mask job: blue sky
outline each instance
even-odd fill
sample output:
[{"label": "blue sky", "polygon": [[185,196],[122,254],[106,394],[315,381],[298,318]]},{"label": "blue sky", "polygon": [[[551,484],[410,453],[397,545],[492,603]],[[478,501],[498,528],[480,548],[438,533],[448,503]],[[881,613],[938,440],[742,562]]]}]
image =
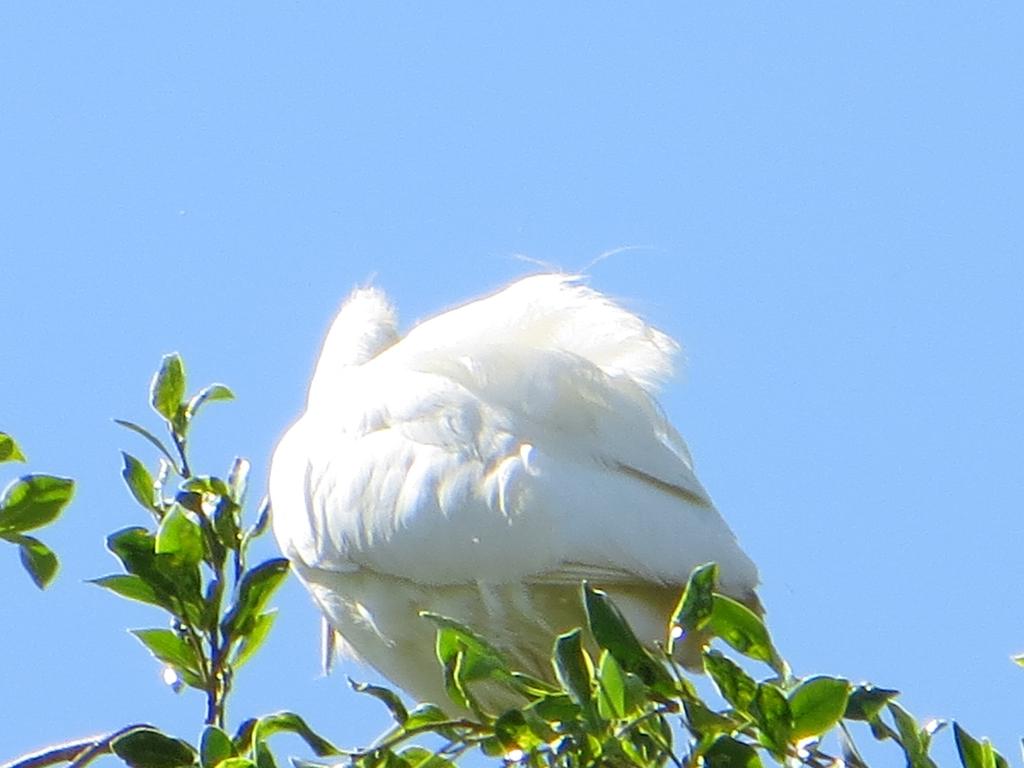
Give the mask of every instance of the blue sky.
[{"label": "blue sky", "polygon": [[[1021,729],[1024,674],[1008,658],[1024,648],[1024,477],[1020,459],[1024,365],[1024,166],[1021,139],[1024,12],[1017,3],[685,4],[429,4],[158,5],[110,3],[5,4],[0,10],[0,292],[5,323],[0,342],[0,428],[19,437],[34,470],[68,474],[80,483],[67,517],[43,536],[62,556],[63,570],[53,589],[39,595],[20,571],[14,549],[1,550],[0,760],[48,743],[146,720],[192,739],[199,731],[201,701],[163,688],[155,665],[123,628],[160,625],[160,616],[82,583],[115,569],[102,544],[106,532],[143,521],[119,482],[120,448],[150,458],[145,445],[111,423],[112,416],[147,421],[147,380],[164,352],[181,351],[194,385],[223,380],[240,399],[210,407],[198,427],[196,464],[223,473],[236,453],[250,457],[261,480],[274,442],[299,411],[322,333],[347,291],[370,278],[392,294],[407,324],[535,269],[521,255],[572,271],[623,248],[589,269],[595,287],[618,297],[685,344],[686,370],[666,388],[663,405],[690,443],[702,479],[761,570],[771,628],[798,673],[829,672],[901,689],[917,716],[950,716],[1014,754]],[[281,592],[279,621],[263,655],[240,678],[234,718],[286,708],[299,711],[340,744],[363,745],[387,723],[383,709],[347,690],[343,676],[319,677],[316,612],[296,582]],[[348,665],[341,672],[367,679],[370,672]]]}]

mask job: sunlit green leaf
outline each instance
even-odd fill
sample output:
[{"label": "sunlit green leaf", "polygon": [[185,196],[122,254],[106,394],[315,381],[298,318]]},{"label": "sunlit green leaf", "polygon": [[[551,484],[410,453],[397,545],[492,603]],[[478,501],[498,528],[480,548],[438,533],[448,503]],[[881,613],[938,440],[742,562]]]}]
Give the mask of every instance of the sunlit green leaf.
[{"label": "sunlit green leaf", "polygon": [[251,464],[247,459],[241,458],[235,458],[228,476],[228,484],[230,491],[231,498],[239,505],[243,502],[245,497]]},{"label": "sunlit green leaf", "polygon": [[935,768],[935,764],[927,754],[928,746],[928,735],[908,712],[895,702],[890,701],[886,706],[892,716],[897,728],[899,738],[898,740],[905,753],[909,768]]},{"label": "sunlit green leaf", "polygon": [[507,750],[520,749],[527,751],[547,741],[538,735],[528,722],[524,712],[518,709],[510,709],[500,715],[493,725],[495,734]]},{"label": "sunlit green leaf", "polygon": [[685,722],[691,731],[699,737],[716,736],[723,733],[730,733],[738,727],[737,722],[732,719],[712,710],[700,700],[684,701],[683,705],[686,715]]},{"label": "sunlit green leaf", "polygon": [[217,726],[208,724],[203,730],[200,740],[200,762],[201,768],[216,768],[221,761],[235,756],[234,747],[230,736]]},{"label": "sunlit green leaf", "polygon": [[124,465],[122,472],[122,476],[129,490],[138,503],[145,508],[151,510],[155,508],[156,498],[153,478],[143,463],[128,453],[122,452]]},{"label": "sunlit green leaf", "polygon": [[0,537],[15,544],[19,547],[19,552],[22,564],[35,584],[41,589],[45,588],[53,579],[58,571],[59,565],[56,555],[44,544],[34,537],[14,532],[0,532]]},{"label": "sunlit green leaf", "polygon": [[50,523],[58,517],[63,509],[72,498],[74,491],[74,480],[42,474],[30,474],[17,479],[8,485],[0,498],[0,531],[23,533]]},{"label": "sunlit green leaf", "polygon": [[256,768],[277,768],[277,764],[269,747],[269,746],[263,738],[258,738],[253,745],[253,751],[255,755],[255,760]]},{"label": "sunlit green leaf", "polygon": [[129,630],[157,659],[179,669],[192,672],[196,675],[200,675],[200,664],[195,651],[181,636],[169,629]]},{"label": "sunlit green leaf", "polygon": [[449,666],[458,661],[461,679],[467,682],[485,679],[492,679],[509,683],[512,679],[508,664],[502,653],[487,641],[464,625],[450,618],[423,611],[420,616],[430,621],[438,628],[436,648],[437,658],[445,665]]},{"label": "sunlit green leaf", "polygon": [[598,713],[604,720],[614,720],[624,718],[627,711],[625,677],[621,667],[610,652],[606,651],[601,654],[597,674],[597,696]]},{"label": "sunlit green leaf", "polygon": [[155,542],[155,553],[172,555],[188,564],[197,564],[201,561],[203,554],[203,544],[202,533],[198,525],[180,505],[174,505],[170,511],[163,518],[160,523]]},{"label": "sunlit green leaf", "polygon": [[959,724],[954,723],[954,737],[960,759],[964,768],[997,768],[994,751],[987,740],[979,741],[970,736]]},{"label": "sunlit green leaf", "polygon": [[185,395],[186,385],[184,367],[181,357],[175,352],[164,356],[159,370],[153,378],[150,391],[150,402],[155,411],[165,419],[169,424],[176,425],[180,406]]},{"label": "sunlit green leaf", "polygon": [[291,733],[303,739],[316,755],[321,757],[343,754],[339,749],[318,734],[297,714],[290,712],[280,712],[258,718],[251,719],[243,723],[234,739],[236,750],[249,750],[258,742],[278,733]]},{"label": "sunlit green leaf", "polygon": [[757,684],[747,673],[734,662],[716,650],[707,650],[704,655],[704,661],[706,670],[725,700],[741,713],[748,713],[757,691]]},{"label": "sunlit green leaf", "polygon": [[217,765],[217,768],[256,768],[255,762],[247,758],[239,757],[232,757],[224,760]]},{"label": "sunlit green leaf", "polygon": [[874,719],[890,700],[899,695],[899,691],[875,687],[871,685],[866,684],[856,686],[851,693],[848,700],[844,718],[852,720],[869,721]]},{"label": "sunlit green leaf", "polygon": [[175,559],[173,555],[155,553],[155,537],[144,528],[132,527],[111,534],[108,538],[108,547],[121,561],[128,573],[138,576],[152,588],[161,605],[177,615],[183,611],[188,620],[195,624],[200,624],[204,605],[198,568]]},{"label": "sunlit green leaf", "polygon": [[274,592],[280,585],[287,574],[289,566],[288,561],[282,557],[266,561],[245,573],[238,587],[236,600],[221,624],[226,635],[235,636],[249,632],[258,614],[262,613],[265,606]]},{"label": "sunlit green leaf", "polygon": [[723,640],[735,649],[751,658],[765,662],[782,675],[786,673],[785,665],[772,644],[769,634],[761,618],[743,604],[723,595],[716,594],[713,598],[713,606],[711,614],[706,620],[705,629]]},{"label": "sunlit green leaf", "polygon": [[276,611],[269,611],[258,615],[253,619],[248,632],[242,638],[233,657],[233,666],[237,669],[247,663],[262,645],[270,631],[276,618]]},{"label": "sunlit green leaf", "polygon": [[586,709],[590,706],[594,679],[593,665],[582,644],[582,630],[575,629],[556,638],[554,650],[554,665],[557,679],[577,704]]},{"label": "sunlit green leaf", "polygon": [[419,705],[409,712],[404,726],[408,730],[418,729],[425,726],[438,724],[449,720],[448,716],[437,705],[427,703]]},{"label": "sunlit green leaf", "polygon": [[761,742],[779,758],[785,756],[786,746],[792,737],[793,721],[789,703],[784,694],[777,686],[767,683],[759,683],[750,710],[760,728]]},{"label": "sunlit green leaf", "polygon": [[712,615],[714,590],[717,580],[717,565],[712,562],[696,567],[691,573],[685,589],[673,613],[670,625],[671,629],[667,651],[671,654],[677,642],[690,633],[700,630]]},{"label": "sunlit green leaf", "polygon": [[163,604],[150,584],[138,576],[130,574],[117,574],[90,580],[90,582],[107,589],[129,599],[161,607]]},{"label": "sunlit green leaf", "polygon": [[720,735],[704,753],[703,765],[707,768],[759,768],[763,765],[755,749],[750,745],[727,735]]},{"label": "sunlit green leaf", "polygon": [[846,709],[850,691],[850,683],[845,679],[823,676],[815,676],[804,681],[788,696],[793,719],[793,736],[798,739],[821,734],[835,725],[842,717]]},{"label": "sunlit green leaf", "polygon": [[193,748],[182,740],[170,737],[155,729],[147,727],[141,727],[128,732],[114,740],[111,744],[112,751],[132,768],[181,768],[195,764],[196,754]]},{"label": "sunlit green leaf", "polygon": [[400,725],[404,725],[409,717],[408,711],[398,695],[390,689],[365,683],[357,682],[349,678],[349,685],[357,692],[369,695],[379,700],[387,707],[395,721]]},{"label": "sunlit green leaf", "polygon": [[14,461],[25,462],[26,458],[16,442],[9,434],[0,431],[0,463]]},{"label": "sunlit green leaf", "polygon": [[397,755],[408,764],[412,768],[452,768],[457,764],[431,751],[419,746],[412,746],[402,749]]},{"label": "sunlit green leaf", "polygon": [[634,673],[646,684],[665,695],[674,695],[675,684],[665,667],[643,647],[619,610],[605,592],[584,584],[584,603],[591,632],[598,645],[612,654],[624,671]]},{"label": "sunlit green leaf", "polygon": [[182,483],[181,487],[186,490],[195,492],[200,494],[207,493],[220,496],[230,496],[231,491],[227,483],[220,478],[208,475],[200,475],[191,477]]},{"label": "sunlit green leaf", "polygon": [[185,410],[185,414],[186,420],[191,420],[203,404],[207,402],[233,400],[234,396],[233,392],[225,385],[215,383],[207,386],[202,389],[189,400]]}]

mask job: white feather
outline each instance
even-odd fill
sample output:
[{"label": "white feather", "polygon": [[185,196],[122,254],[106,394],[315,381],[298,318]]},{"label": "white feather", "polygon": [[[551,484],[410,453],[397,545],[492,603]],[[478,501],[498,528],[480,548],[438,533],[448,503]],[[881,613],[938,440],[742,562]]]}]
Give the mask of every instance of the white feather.
[{"label": "white feather", "polygon": [[[694,565],[713,560],[720,564],[722,589],[756,606],[757,573],[694,474],[690,454],[652,396],[670,374],[677,343],[570,275],[546,274],[521,279],[500,292],[428,319],[399,340],[394,310],[380,291],[361,288],[346,301],[328,334],[310,388],[307,409],[278,445],[271,468],[270,489],[276,538],[347,647],[414,695],[443,702],[440,672],[432,658],[432,627],[417,614],[426,609],[464,621],[506,650],[527,672],[550,678],[548,658],[554,634],[581,624],[578,584],[584,578],[610,590],[645,641],[662,640],[670,606]],[[694,663],[693,647],[684,661]]]}]

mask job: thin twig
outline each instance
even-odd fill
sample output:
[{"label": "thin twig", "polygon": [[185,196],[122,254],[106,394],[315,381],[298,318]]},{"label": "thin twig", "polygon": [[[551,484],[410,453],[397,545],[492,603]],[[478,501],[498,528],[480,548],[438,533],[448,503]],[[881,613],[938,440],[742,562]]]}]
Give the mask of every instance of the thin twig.
[{"label": "thin twig", "polygon": [[111,753],[111,744],[117,738],[134,729],[152,727],[147,724],[137,723],[120,729],[107,735],[98,735],[47,747],[36,752],[24,755],[0,766],[0,768],[39,768],[69,762],[76,768],[80,768],[100,756]]}]

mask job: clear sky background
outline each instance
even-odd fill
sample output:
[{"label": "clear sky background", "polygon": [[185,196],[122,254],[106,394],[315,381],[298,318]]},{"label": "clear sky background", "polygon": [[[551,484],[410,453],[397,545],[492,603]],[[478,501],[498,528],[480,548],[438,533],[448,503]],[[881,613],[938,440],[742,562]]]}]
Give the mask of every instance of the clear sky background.
[{"label": "clear sky background", "polygon": [[[1017,738],[1024,733],[1024,674],[1008,658],[1024,649],[1023,383],[1024,379],[1023,7],[1018,3],[806,3],[370,4],[3,3],[0,13],[0,428],[17,436],[36,470],[72,475],[80,488],[64,519],[42,535],[62,556],[63,569],[52,589],[39,594],[21,571],[14,548],[0,547],[0,761],[45,744],[145,720],[192,739],[199,733],[203,702],[194,694],[174,695],[160,683],[157,666],[124,628],[161,625],[161,616],[82,582],[117,569],[102,545],[107,532],[145,520],[120,483],[120,448],[153,460],[147,445],[110,422],[116,416],[157,425],[145,402],[150,375],[166,351],[183,353],[193,386],[219,380],[236,389],[237,403],[211,405],[197,426],[195,466],[224,473],[236,453],[252,458],[258,494],[275,440],[299,411],[323,332],[347,291],[370,278],[393,296],[407,325],[535,269],[518,254],[569,270],[584,269],[603,253],[625,248],[589,269],[594,287],[620,298],[684,344],[688,363],[664,393],[664,407],[690,443],[700,476],[761,570],[771,628],[797,673],[828,672],[901,689],[915,715],[955,717],[1017,759]],[[280,617],[263,655],[241,674],[231,720],[284,708],[297,710],[341,745],[363,745],[388,723],[383,707],[348,690],[343,674],[372,680],[370,672],[348,663],[331,679],[319,675],[317,613],[294,579],[279,594]]]}]

